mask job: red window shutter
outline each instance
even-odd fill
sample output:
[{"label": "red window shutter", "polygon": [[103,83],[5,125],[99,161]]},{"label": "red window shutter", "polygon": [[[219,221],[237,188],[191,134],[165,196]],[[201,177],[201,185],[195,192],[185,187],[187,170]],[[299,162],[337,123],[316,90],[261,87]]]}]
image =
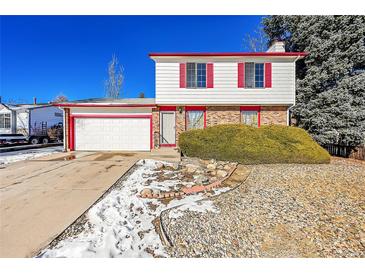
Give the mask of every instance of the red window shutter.
[{"label": "red window shutter", "polygon": [[180,88],[186,88],[186,64],[184,63],[180,63]]},{"label": "red window shutter", "polygon": [[213,88],[214,86],[214,72],[213,63],[208,63],[207,66],[207,88]]},{"label": "red window shutter", "polygon": [[272,86],[272,63],[265,63],[265,88],[271,88]]},{"label": "red window shutter", "polygon": [[244,80],[245,77],[244,72],[245,74],[244,67],[245,63],[238,63],[238,88],[244,88],[245,85]]}]

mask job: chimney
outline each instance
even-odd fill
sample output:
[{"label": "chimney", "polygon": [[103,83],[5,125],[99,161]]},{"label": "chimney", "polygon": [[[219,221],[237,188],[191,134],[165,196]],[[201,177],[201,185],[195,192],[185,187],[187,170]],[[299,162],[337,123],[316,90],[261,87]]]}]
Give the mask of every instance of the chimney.
[{"label": "chimney", "polygon": [[285,43],[286,42],[282,41],[276,39],[272,41],[271,45],[267,51],[268,52],[285,52]]},{"label": "chimney", "polygon": [[35,97],[33,97],[33,104],[36,105],[37,103],[37,98]]}]

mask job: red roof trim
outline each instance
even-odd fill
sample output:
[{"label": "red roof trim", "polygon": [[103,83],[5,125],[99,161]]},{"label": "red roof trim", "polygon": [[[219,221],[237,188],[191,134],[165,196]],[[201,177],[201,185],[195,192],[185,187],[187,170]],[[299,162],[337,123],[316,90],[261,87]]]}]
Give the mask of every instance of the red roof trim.
[{"label": "red roof trim", "polygon": [[65,107],[154,107],[157,105],[155,104],[101,104],[89,103],[91,104],[85,103],[56,103],[51,105],[54,105],[52,106]]},{"label": "red roof trim", "polygon": [[310,53],[304,52],[210,52],[204,53],[192,52],[190,53],[184,52],[182,53],[150,53],[149,56],[152,57],[174,56],[178,57],[179,56],[284,56],[282,57],[289,56],[306,56]]}]

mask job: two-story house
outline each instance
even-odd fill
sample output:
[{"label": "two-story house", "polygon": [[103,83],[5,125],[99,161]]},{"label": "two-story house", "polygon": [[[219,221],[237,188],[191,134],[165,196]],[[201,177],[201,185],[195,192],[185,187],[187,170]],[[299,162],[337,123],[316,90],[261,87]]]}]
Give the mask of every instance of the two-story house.
[{"label": "two-story house", "polygon": [[65,110],[65,145],[68,150],[149,150],[155,147],[170,146],[178,146],[178,135],[185,130],[207,127],[220,124],[236,124],[241,123],[259,127],[263,125],[275,124],[288,125],[288,109],[295,104],[295,64],[297,60],[304,57],[307,53],[299,52],[285,52],[284,42],[274,42],[267,52],[203,53],[152,53],[148,56],[155,61],[155,98],[127,99],[96,99],[68,102],[57,104]]}]

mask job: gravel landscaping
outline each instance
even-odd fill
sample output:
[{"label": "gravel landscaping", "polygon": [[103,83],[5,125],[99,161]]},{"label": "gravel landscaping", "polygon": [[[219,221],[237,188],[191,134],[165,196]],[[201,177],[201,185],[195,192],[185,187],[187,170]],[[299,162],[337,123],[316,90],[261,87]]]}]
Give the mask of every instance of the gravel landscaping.
[{"label": "gravel landscaping", "polygon": [[173,246],[167,249],[171,257],[365,257],[365,162],[331,158],[331,164],[315,165],[285,164],[245,166],[251,172],[247,178],[247,172],[242,174],[242,184],[235,188],[218,196],[207,198],[214,210],[201,212],[197,211],[182,211],[176,214],[176,208],[164,211],[161,216],[161,221],[167,235]]}]

